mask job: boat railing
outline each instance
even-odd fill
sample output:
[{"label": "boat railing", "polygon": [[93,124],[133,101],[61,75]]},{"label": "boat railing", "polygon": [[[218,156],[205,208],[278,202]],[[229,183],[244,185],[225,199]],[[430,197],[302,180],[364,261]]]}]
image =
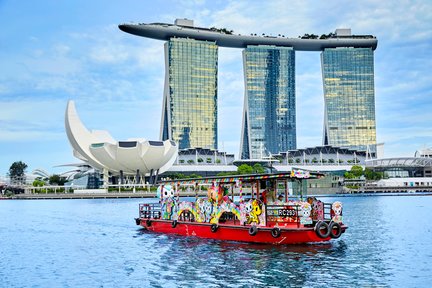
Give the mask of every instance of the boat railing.
[{"label": "boat railing", "polygon": [[333,215],[332,214],[332,204],[330,203],[323,203],[323,216],[324,220],[331,220]]},{"label": "boat railing", "polygon": [[152,203],[150,204],[139,204],[139,217],[142,218],[151,218],[156,219],[161,218],[161,205],[158,203]]}]

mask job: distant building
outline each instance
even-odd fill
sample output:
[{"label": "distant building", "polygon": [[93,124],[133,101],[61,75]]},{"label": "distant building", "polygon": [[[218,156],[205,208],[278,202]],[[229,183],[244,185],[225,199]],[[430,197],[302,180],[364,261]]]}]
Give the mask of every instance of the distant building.
[{"label": "distant building", "polygon": [[166,72],[165,77],[165,86],[163,102],[161,136],[162,140],[172,140],[178,143],[179,149],[195,148],[202,147],[217,149],[217,70],[218,48],[214,42],[179,38],[172,38],[165,43]]},{"label": "distant building", "polygon": [[[365,165],[365,163],[368,158],[366,151],[364,151],[331,146],[318,146],[314,147],[292,150],[286,152],[282,152],[277,155],[272,155],[280,160],[280,164],[292,165],[296,166],[301,165],[324,166],[342,166]],[[320,169],[319,167],[314,169]]]},{"label": "distant building", "polygon": [[240,144],[240,159],[260,159],[270,153],[272,154],[296,148],[296,124],[295,101],[295,51],[290,47],[262,46],[248,46],[243,52],[245,80],[246,84],[241,141]]},{"label": "distant building", "polygon": [[230,154],[213,149],[201,148],[190,148],[181,150],[178,152],[178,156],[173,166],[160,177],[165,177],[179,173],[186,175],[197,174],[203,176],[215,176],[222,172],[235,174],[238,168],[233,164],[234,160],[234,154]]},{"label": "distant building", "polygon": [[432,177],[432,159],[428,157],[399,157],[397,158],[386,158],[374,159],[366,161],[366,167],[378,172],[383,172],[385,177],[394,178],[421,177]]},{"label": "distant building", "polygon": [[374,75],[374,56],[372,48],[360,48],[344,47],[342,48],[325,48],[321,55],[323,75],[324,95],[325,110],[324,117],[324,131],[323,144],[359,150],[369,150],[374,156],[376,153],[376,133],[375,110]]},{"label": "distant building", "polygon": [[432,158],[432,148],[426,148],[416,151],[414,157],[419,157]]},{"label": "distant building", "polygon": [[191,165],[189,164],[198,165],[232,165],[234,161],[234,154],[230,154],[213,149],[199,148],[191,148],[189,149],[179,150],[177,159],[173,165]]}]

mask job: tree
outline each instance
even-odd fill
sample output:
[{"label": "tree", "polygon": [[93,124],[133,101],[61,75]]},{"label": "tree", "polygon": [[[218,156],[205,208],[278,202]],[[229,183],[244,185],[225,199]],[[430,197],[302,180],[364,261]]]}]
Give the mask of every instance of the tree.
[{"label": "tree", "polygon": [[369,180],[379,180],[383,178],[383,173],[381,172],[376,172],[372,170],[369,168],[365,168],[364,173],[366,179]]},{"label": "tree", "polygon": [[54,174],[49,177],[49,183],[52,185],[57,185],[61,186],[65,184],[65,182],[67,182],[66,178],[56,174]]},{"label": "tree", "polygon": [[45,186],[45,182],[41,180],[37,179],[34,180],[32,185],[35,187],[40,187]]},{"label": "tree", "polygon": [[194,173],[190,174],[187,178],[202,178],[202,176],[198,174]]},{"label": "tree", "polygon": [[246,164],[244,164],[240,165],[237,169],[237,172],[240,174],[251,174],[253,173],[253,169],[250,165]]},{"label": "tree", "polygon": [[344,177],[347,179],[354,179],[355,177],[355,176],[352,172],[348,172],[348,171],[344,173]]},{"label": "tree", "polygon": [[24,183],[25,181],[25,171],[28,166],[24,162],[20,161],[16,161],[11,165],[9,169],[9,173],[8,173],[10,178],[15,180],[19,182],[20,183]]},{"label": "tree", "polygon": [[357,165],[353,165],[350,172],[357,178],[358,178],[363,175],[363,168],[361,166]]},{"label": "tree", "polygon": [[265,173],[265,169],[264,168],[261,164],[257,163],[255,164],[254,164],[253,168],[253,172],[255,173],[262,174],[260,173]]},{"label": "tree", "polygon": [[174,179],[182,179],[186,178],[184,174],[180,173],[174,173],[176,174],[167,175],[167,178]]},{"label": "tree", "polygon": [[359,178],[364,175],[364,172],[362,166],[357,165],[353,165],[350,171],[345,172],[344,176],[346,179],[350,179]]},{"label": "tree", "polygon": [[217,176],[230,176],[239,174],[237,172],[233,172],[229,171],[230,172],[221,172],[216,175]]}]

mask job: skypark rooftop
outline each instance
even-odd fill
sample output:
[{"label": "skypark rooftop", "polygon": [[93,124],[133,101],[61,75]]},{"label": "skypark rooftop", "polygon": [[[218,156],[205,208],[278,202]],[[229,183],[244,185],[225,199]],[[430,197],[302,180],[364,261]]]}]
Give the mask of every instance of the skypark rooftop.
[{"label": "skypark rooftop", "polygon": [[[370,35],[346,35],[346,33],[339,35],[337,33],[332,37],[325,39],[311,39],[293,38],[259,35],[236,35],[225,29],[212,29],[197,27],[193,27],[193,20],[177,19],[176,24],[158,23],[121,24],[119,27],[122,31],[139,36],[160,40],[168,41],[172,37],[183,38],[188,38],[207,41],[214,41],[218,46],[234,48],[245,48],[249,45],[270,45],[291,47],[295,50],[304,51],[320,51],[326,48],[348,47],[361,48],[369,48],[376,49],[378,40],[374,37]],[[343,29],[345,33],[347,29]]]}]

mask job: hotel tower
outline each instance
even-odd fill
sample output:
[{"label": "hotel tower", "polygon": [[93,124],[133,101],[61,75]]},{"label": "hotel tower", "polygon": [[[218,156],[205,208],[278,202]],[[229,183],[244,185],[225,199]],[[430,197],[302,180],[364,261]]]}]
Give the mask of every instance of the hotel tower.
[{"label": "hotel tower", "polygon": [[359,150],[368,150],[373,153],[376,153],[376,133],[375,110],[374,75],[374,56],[372,48],[362,48],[340,47],[338,48],[325,48],[321,55],[324,96],[324,129],[323,144],[328,145]]},{"label": "hotel tower", "polygon": [[248,46],[243,52],[243,59],[245,79],[245,91],[242,134],[240,145],[241,150],[240,153],[242,159],[260,159],[270,153],[274,154],[296,148],[296,128],[295,105],[295,55],[294,50],[290,47],[262,46]]},{"label": "hotel tower", "polygon": [[377,39],[371,35],[351,35],[351,29],[339,29],[333,34],[319,36],[311,35],[295,38],[249,35],[236,35],[226,29],[194,27],[192,20],[178,19],[174,23],[126,24],[119,25],[120,30],[139,36],[166,41],[165,46],[166,71],[161,130],[161,140],[170,139],[178,143],[180,149],[191,148],[217,148],[217,79],[218,47],[243,48],[243,56],[245,91],[240,147],[240,159],[257,159],[296,148],[295,51],[321,51],[325,111],[323,144],[362,150],[375,149],[376,135],[374,88],[373,53],[377,46]]},{"label": "hotel tower", "polygon": [[196,148],[200,147],[205,148],[217,149],[217,70],[218,48],[214,42],[180,38],[173,38],[165,43],[165,65],[166,69],[162,116],[161,140],[165,140],[169,139],[178,143],[179,149]]}]

